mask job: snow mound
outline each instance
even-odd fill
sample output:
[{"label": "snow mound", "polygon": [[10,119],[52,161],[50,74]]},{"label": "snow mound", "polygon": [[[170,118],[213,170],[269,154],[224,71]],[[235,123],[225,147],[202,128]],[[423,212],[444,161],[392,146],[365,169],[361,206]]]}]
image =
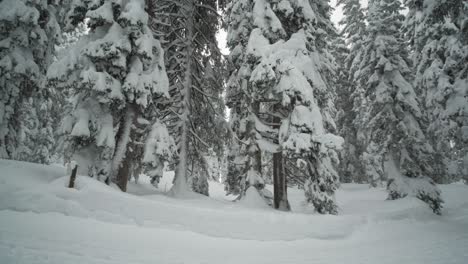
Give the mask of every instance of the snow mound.
[{"label": "snow mound", "polygon": [[237,203],[245,207],[252,208],[270,208],[266,203],[265,201],[260,195],[255,187],[251,186],[246,190],[246,192],[245,196]]}]

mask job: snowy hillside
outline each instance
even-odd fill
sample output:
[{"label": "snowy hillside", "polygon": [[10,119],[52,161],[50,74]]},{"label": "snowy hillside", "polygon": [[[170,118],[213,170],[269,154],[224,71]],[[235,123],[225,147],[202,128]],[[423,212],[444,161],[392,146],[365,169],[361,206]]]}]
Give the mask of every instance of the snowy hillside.
[{"label": "snowy hillside", "polygon": [[232,197],[224,197],[223,185],[210,181],[210,198],[201,195],[188,199],[174,199],[163,194],[170,188],[172,174],[167,174],[162,178],[159,191],[149,184],[149,179],[143,179],[139,185],[130,184],[126,193],[85,176],[78,176],[75,189],[65,188],[68,181],[65,169],[59,166],[47,166],[0,159],[0,263],[50,264],[83,263],[162,263],[386,263],[468,263],[468,186],[459,184],[441,185],[445,202],[442,216],[437,216],[422,202],[414,198],[386,201],[386,190],[377,188],[369,189],[367,185],[343,184],[337,193],[337,201],[340,208],[339,215],[320,215],[302,204],[303,194],[301,190],[289,189],[292,212],[276,211],[252,200],[244,200],[240,203],[231,202]]}]

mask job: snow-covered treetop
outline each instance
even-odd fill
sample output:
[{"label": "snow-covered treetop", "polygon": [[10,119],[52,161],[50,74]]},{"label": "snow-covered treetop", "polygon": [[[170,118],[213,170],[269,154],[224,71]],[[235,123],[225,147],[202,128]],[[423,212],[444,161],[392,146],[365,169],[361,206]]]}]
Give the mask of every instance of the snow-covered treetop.
[{"label": "snow-covered treetop", "polygon": [[352,52],[348,55],[348,66],[360,51],[361,43],[366,33],[366,28],[364,11],[360,4],[359,0],[340,0],[336,3],[343,5],[343,19],[338,23],[343,26],[341,33],[346,39],[346,42]]},{"label": "snow-covered treetop", "polygon": [[[116,103],[123,100],[135,103],[143,107],[147,106],[156,94],[168,96],[168,81],[164,67],[162,50],[158,41],[154,39],[152,33],[147,24],[148,16],[144,9],[145,0],[133,0],[127,1],[114,0],[110,1],[84,1],[89,11],[86,12],[85,17],[91,32],[81,40],[70,50],[69,54],[50,67],[48,74],[49,79],[60,86],[89,89],[97,93],[99,101],[103,103]],[[121,12],[115,12],[120,8]]]},{"label": "snow-covered treetop", "polygon": [[[368,65],[371,74],[365,82],[376,90],[372,94],[371,99],[381,103],[389,103],[395,100],[399,101],[403,107],[417,117],[421,117],[421,111],[416,100],[417,97],[412,85],[408,79],[411,70],[408,64],[408,54],[404,42],[400,37],[400,31],[404,17],[400,12],[402,8],[400,1],[386,0],[374,0],[369,5],[369,25],[368,29],[369,33],[365,42],[373,47],[369,58],[372,62]],[[396,87],[396,97],[395,95],[392,87]]]}]

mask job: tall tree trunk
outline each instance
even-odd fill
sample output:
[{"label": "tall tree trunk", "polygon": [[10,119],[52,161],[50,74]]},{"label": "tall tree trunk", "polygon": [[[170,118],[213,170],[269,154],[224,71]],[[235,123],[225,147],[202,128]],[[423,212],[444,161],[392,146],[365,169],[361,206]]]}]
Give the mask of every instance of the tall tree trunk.
[{"label": "tall tree trunk", "polygon": [[131,140],[131,132],[133,124],[137,118],[136,107],[131,104],[127,106],[124,119],[123,119],[116,136],[117,138],[117,146],[112,163],[111,178],[112,181],[117,184],[122,191],[126,192],[126,189],[131,166],[131,154],[129,151],[129,143]]},{"label": "tall tree trunk", "polygon": [[[290,207],[287,196],[287,182],[282,151],[278,151],[280,152],[273,153],[273,174],[274,196],[274,205],[275,209],[278,209],[284,211],[290,211]],[[279,125],[282,119],[276,116],[273,120],[273,124],[279,124],[274,128],[279,129]]]},{"label": "tall tree trunk", "polygon": [[287,196],[287,191],[286,176],[284,170],[283,157],[282,152],[278,152],[273,154],[273,169],[274,191],[274,205],[275,209],[278,209],[284,211],[290,211],[290,207]]},{"label": "tall tree trunk", "polygon": [[185,35],[186,47],[185,70],[183,88],[181,92],[182,98],[182,103],[181,128],[181,135],[179,145],[179,160],[176,167],[175,173],[174,184],[169,193],[176,196],[191,191],[191,189],[188,184],[188,154],[190,130],[191,127],[190,122],[191,107],[192,73],[193,33],[194,35],[194,4],[193,0],[187,0],[187,10],[184,12],[187,18],[186,23],[186,37]]},{"label": "tall tree trunk", "polygon": [[118,170],[116,178],[116,183],[123,192],[126,192],[127,184],[129,178],[131,165],[128,150],[127,151],[123,160]]}]

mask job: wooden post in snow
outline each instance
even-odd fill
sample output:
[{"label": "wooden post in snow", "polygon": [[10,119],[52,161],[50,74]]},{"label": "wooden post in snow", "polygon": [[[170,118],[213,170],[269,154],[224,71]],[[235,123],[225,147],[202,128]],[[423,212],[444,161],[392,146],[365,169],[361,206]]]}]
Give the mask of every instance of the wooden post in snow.
[{"label": "wooden post in snow", "polygon": [[68,188],[74,188],[74,185],[76,177],[78,165],[75,164],[77,163],[72,163],[71,167],[72,167],[71,175],[70,178]]}]

